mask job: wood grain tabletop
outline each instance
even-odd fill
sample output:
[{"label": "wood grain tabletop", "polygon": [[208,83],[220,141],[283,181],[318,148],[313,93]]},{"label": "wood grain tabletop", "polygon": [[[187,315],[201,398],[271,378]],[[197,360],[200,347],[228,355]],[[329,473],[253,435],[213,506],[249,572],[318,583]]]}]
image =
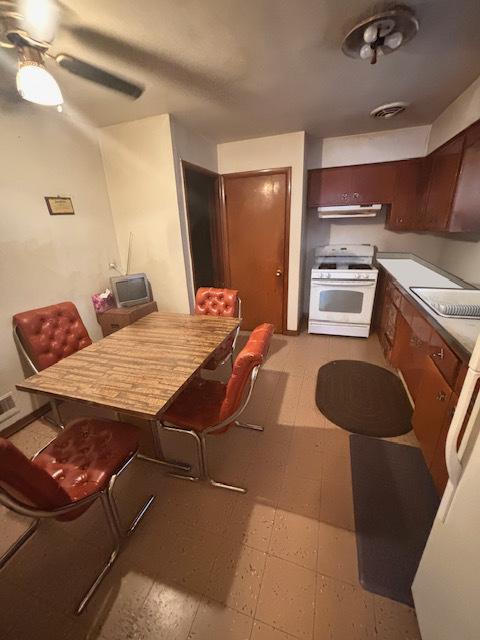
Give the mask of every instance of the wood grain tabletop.
[{"label": "wood grain tabletop", "polygon": [[128,414],[150,419],[157,417],[168,405],[209,357],[238,327],[239,319],[233,318],[155,312],[77,352],[16,385],[18,389],[34,393],[106,407]]}]

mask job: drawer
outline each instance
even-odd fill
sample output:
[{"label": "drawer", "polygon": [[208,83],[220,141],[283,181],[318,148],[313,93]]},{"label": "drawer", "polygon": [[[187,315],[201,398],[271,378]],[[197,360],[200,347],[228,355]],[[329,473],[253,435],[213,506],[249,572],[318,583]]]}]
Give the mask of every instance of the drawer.
[{"label": "drawer", "polygon": [[430,341],[430,356],[431,358],[450,386],[454,388],[457,379],[460,366],[460,362],[457,357],[440,336],[433,330]]}]

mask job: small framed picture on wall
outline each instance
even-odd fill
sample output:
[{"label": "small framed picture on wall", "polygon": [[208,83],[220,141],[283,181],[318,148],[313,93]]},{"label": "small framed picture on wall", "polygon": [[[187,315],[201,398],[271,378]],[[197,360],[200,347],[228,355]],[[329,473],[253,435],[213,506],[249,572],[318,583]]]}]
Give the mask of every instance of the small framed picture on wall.
[{"label": "small framed picture on wall", "polygon": [[69,197],[54,196],[56,197],[48,196],[45,199],[48,209],[50,215],[74,215],[75,213],[73,206],[72,199]]}]

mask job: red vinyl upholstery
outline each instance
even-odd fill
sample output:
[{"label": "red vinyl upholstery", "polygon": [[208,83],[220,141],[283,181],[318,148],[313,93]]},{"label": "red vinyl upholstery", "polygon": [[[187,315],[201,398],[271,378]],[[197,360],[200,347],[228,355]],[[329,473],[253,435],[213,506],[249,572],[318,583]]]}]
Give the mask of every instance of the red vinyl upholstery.
[{"label": "red vinyl upholstery", "polygon": [[[208,428],[220,423],[232,416],[240,406],[252,371],[255,366],[262,364],[267,353],[274,327],[270,324],[262,324],[252,332],[246,345],[236,358],[231,376],[227,384],[216,381],[199,378],[194,378],[188,386],[179,396],[162,417],[162,421],[170,423],[182,428],[201,432]],[[214,432],[218,434],[227,430],[228,426],[220,430]]]},{"label": "red vinyl upholstery", "polygon": [[38,370],[42,370],[54,364],[65,357],[91,344],[91,340],[75,305],[70,301],[57,304],[20,313],[13,316],[13,321],[17,329],[22,344]]},{"label": "red vinyl upholstery", "polygon": [[[195,302],[195,314],[202,315],[209,315],[229,317],[233,317],[238,314],[238,290],[204,287],[197,290]],[[214,370],[231,354],[235,338],[233,334],[221,345],[203,366],[204,369]]]},{"label": "red vinyl upholstery", "polygon": [[230,317],[234,317],[237,312],[238,291],[230,289],[222,289],[210,287],[204,287],[197,290],[195,302],[195,314],[202,315],[208,315]]},{"label": "red vinyl upholstery", "polygon": [[[111,478],[136,451],[139,445],[139,430],[133,425],[107,420],[92,418],[81,418],[74,421],[31,461],[8,440],[0,439],[0,484],[21,494],[27,502],[39,508],[49,510],[72,503],[104,489]],[[81,508],[59,519],[76,519],[86,508]]]}]

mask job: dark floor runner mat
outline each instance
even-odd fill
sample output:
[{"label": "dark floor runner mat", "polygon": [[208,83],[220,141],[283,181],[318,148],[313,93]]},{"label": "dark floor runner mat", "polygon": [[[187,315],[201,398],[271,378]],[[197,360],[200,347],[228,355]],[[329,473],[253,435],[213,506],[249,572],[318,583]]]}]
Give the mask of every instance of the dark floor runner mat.
[{"label": "dark floor runner mat", "polygon": [[333,423],[351,432],[369,436],[390,437],[401,435],[411,430],[411,406],[400,379],[396,375],[384,368],[366,362],[351,360],[335,360],[321,367],[318,373],[316,392],[316,403],[321,412]]},{"label": "dark floor runner mat", "polygon": [[360,583],[366,590],[412,606],[411,586],[439,504],[439,500],[421,452],[418,448],[357,435],[350,435],[350,448],[357,548]]}]

